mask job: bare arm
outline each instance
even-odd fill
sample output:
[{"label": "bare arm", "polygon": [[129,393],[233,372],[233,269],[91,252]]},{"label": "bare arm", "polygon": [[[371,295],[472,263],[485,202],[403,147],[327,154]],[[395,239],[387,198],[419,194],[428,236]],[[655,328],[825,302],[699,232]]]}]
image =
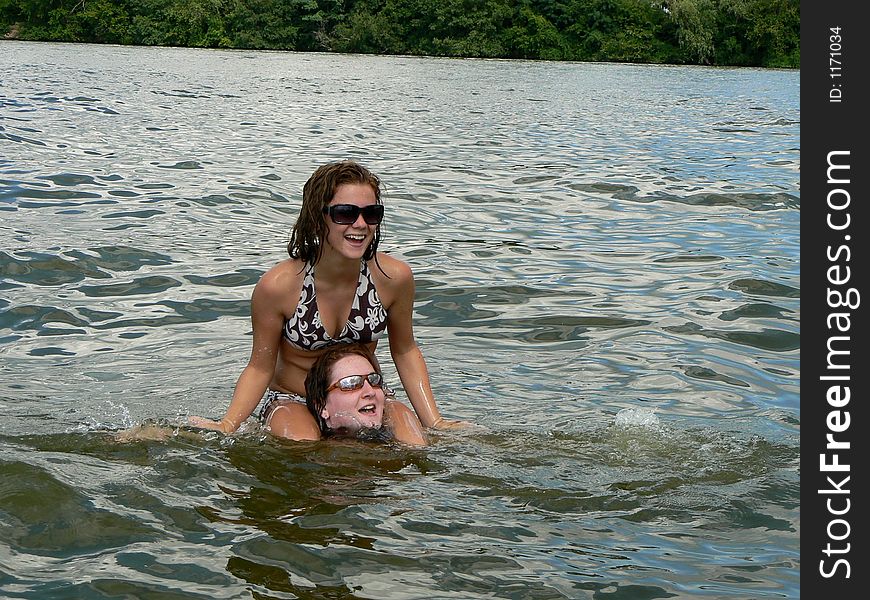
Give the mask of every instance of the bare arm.
[{"label": "bare arm", "polygon": [[251,308],[251,317],[253,328],[252,350],[249,361],[238,379],[231,402],[223,418],[219,422],[199,417],[190,417],[190,423],[195,426],[222,431],[227,434],[235,431],[254,411],[274,375],[284,318],[275,294],[279,291],[274,278],[267,273],[256,286],[252,295]]},{"label": "bare arm", "polygon": [[391,354],[406,393],[420,421],[425,427],[442,428],[450,428],[463,425],[460,422],[445,420],[437,407],[430,383],[427,367],[423,356],[414,338],[412,320],[413,305],[415,290],[413,276],[409,267],[402,262],[395,277],[399,290],[388,312],[388,328]]}]

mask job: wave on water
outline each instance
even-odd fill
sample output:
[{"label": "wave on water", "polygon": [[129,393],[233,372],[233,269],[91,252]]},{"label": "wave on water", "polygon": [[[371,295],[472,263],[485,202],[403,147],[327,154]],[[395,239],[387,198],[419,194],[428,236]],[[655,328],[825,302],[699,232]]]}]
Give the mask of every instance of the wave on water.
[{"label": "wave on water", "polygon": [[768,193],[720,192],[713,193],[709,192],[685,195],[680,195],[664,192],[657,192],[650,194],[641,194],[638,187],[631,185],[604,183],[577,183],[567,185],[571,189],[592,194],[597,196],[606,195],[615,199],[640,203],[667,202],[706,207],[724,206],[741,208],[753,211],[792,210],[800,210],[800,197],[784,192]]}]

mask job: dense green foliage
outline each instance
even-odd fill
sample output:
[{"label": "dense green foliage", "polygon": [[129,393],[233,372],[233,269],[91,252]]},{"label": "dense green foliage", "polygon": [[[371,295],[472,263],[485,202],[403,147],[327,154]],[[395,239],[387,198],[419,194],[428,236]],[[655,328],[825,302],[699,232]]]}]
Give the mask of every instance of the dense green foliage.
[{"label": "dense green foliage", "polygon": [[19,39],[150,45],[164,45],[449,56],[703,64],[779,67],[799,67],[800,0],[275,0],[0,0],[0,31]]}]

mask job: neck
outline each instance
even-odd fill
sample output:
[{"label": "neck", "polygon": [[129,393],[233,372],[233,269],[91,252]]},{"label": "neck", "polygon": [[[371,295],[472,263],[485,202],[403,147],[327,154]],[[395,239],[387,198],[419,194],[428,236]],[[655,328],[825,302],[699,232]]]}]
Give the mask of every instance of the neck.
[{"label": "neck", "polygon": [[316,264],[318,276],[325,276],[330,279],[343,277],[356,279],[360,269],[360,263],[362,259],[349,258],[333,250],[330,247],[326,247]]}]

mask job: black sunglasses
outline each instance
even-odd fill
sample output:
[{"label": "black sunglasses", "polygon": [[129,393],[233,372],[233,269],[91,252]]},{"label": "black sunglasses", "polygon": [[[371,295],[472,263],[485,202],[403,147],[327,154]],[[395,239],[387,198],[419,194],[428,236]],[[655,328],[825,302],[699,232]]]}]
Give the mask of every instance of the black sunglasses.
[{"label": "black sunglasses", "polygon": [[337,204],[323,208],[323,213],[329,215],[334,223],[345,225],[355,223],[361,213],[364,220],[368,225],[377,225],[381,223],[384,215],[384,205],[376,204],[361,207],[351,204]]}]

